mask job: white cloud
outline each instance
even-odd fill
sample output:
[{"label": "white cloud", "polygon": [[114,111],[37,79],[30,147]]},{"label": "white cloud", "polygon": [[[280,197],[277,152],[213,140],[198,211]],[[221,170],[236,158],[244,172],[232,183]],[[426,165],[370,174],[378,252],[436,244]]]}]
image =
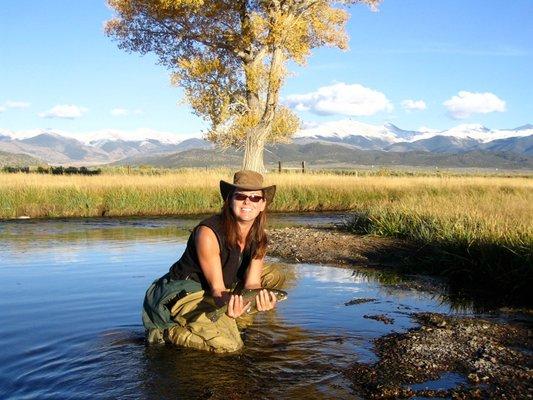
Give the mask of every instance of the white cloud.
[{"label": "white cloud", "polygon": [[51,109],[45,112],[38,113],[38,116],[44,118],[52,118],[73,119],[82,117],[84,113],[88,111],[87,108],[74,105],[56,105]]},{"label": "white cloud", "polygon": [[29,102],[19,101],[13,101],[9,100],[4,103],[5,108],[11,108],[20,109],[27,108],[31,105],[30,104]]},{"label": "white cloud", "polygon": [[393,106],[384,94],[358,84],[349,85],[344,83],[338,83],[333,85],[321,87],[316,91],[304,94],[289,95],[286,99],[286,103],[297,111],[309,111],[315,114],[324,115],[366,116],[373,115],[381,111],[393,111]]},{"label": "white cloud", "polygon": [[407,99],[403,101],[402,100],[401,104],[404,109],[408,111],[420,110],[424,110],[427,108],[426,103],[422,100],[417,100]]},{"label": "white cloud", "polygon": [[4,112],[5,111],[5,107],[0,106],[0,113]]},{"label": "white cloud", "polygon": [[464,119],[475,113],[484,114],[495,112],[502,112],[506,111],[506,103],[491,92],[479,93],[474,93],[466,91],[460,91],[457,95],[445,101],[443,104],[447,109],[450,116],[456,119]]},{"label": "white cloud", "polygon": [[143,110],[139,109],[131,110],[123,108],[115,108],[110,111],[111,115],[116,116],[127,116],[132,114],[135,115],[141,115],[144,113]]}]

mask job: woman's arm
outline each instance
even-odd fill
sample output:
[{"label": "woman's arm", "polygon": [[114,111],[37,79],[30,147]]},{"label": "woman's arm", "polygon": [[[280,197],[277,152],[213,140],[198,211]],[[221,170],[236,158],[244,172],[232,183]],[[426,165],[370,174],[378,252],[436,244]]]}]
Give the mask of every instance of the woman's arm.
[{"label": "woman's arm", "polygon": [[225,285],[223,280],[222,267],[220,257],[220,247],[215,233],[209,227],[201,226],[196,230],[195,241],[199,263],[202,271],[209,285],[213,297],[218,297],[222,296],[222,292],[226,291]]},{"label": "woman's arm", "polygon": [[[254,289],[261,288],[261,279],[264,263],[264,259],[252,259],[250,264],[245,275],[245,279],[244,286],[247,289]],[[272,309],[275,307],[277,300],[275,294],[266,290],[262,290],[256,297],[256,306],[259,311],[267,311]]]},{"label": "woman's arm", "polygon": [[223,278],[220,256],[220,249],[216,235],[211,229],[205,226],[200,226],[197,231],[195,237],[195,241],[199,263],[202,271],[208,283],[211,290],[211,295],[215,298],[215,302],[221,305],[228,303],[227,315],[233,318],[237,318],[245,312],[250,303],[244,304],[243,297],[234,295],[230,296],[225,286]]},{"label": "woman's arm", "polygon": [[252,289],[261,288],[261,278],[263,269],[264,261],[263,259],[252,259],[252,260],[246,272],[244,279],[244,288],[248,289]]}]

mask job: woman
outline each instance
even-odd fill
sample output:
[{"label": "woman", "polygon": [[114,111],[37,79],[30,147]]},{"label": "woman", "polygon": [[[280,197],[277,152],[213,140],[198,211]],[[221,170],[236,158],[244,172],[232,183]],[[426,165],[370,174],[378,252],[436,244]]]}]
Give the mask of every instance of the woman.
[{"label": "woman", "polygon": [[[220,180],[220,190],[224,203],[221,213],[203,221],[191,232],[184,255],[170,268],[169,273],[153,283],[147,290],[143,310],[143,322],[148,331],[148,342],[168,342],[183,346],[217,352],[227,352],[239,350],[243,345],[235,320],[245,314],[249,305],[245,303],[242,296],[229,294],[237,286],[252,289],[264,287],[278,287],[283,281],[283,276],[275,271],[266,271],[264,263],[267,241],[265,230],[267,205],[273,200],[276,186],[263,187],[263,178],[261,174],[246,170],[235,173],[233,184]],[[256,299],[258,311],[268,311],[276,306],[276,295],[263,289]],[[204,314],[227,303],[228,307],[225,316],[212,323]]]}]

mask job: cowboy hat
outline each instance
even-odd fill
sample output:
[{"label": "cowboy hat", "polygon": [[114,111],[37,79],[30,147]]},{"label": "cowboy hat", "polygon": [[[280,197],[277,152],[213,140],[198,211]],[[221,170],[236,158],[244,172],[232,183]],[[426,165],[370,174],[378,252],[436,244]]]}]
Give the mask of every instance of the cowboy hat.
[{"label": "cowboy hat", "polygon": [[263,176],[259,173],[249,170],[242,170],[234,173],[233,184],[222,180],[220,182],[220,191],[223,199],[226,200],[230,194],[237,190],[250,191],[262,190],[266,199],[267,203],[271,202],[275,194],[276,189],[275,185],[264,187],[263,184]]}]

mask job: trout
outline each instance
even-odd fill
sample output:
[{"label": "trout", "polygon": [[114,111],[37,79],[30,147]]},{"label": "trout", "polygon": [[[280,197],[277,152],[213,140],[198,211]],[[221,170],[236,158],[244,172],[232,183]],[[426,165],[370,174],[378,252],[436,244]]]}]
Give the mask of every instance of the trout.
[{"label": "trout", "polygon": [[[239,293],[230,293],[233,294],[238,294],[243,296],[244,304],[251,303],[248,307],[247,313],[252,313],[258,311],[256,305],[256,297],[260,291],[264,289],[275,294],[278,303],[279,302],[287,299],[287,292],[280,290],[276,289],[264,288],[259,288],[257,289],[244,289]],[[225,302],[225,304],[219,308],[213,311],[206,314],[206,315],[212,322],[216,322],[227,310],[228,306],[228,302]]]}]

